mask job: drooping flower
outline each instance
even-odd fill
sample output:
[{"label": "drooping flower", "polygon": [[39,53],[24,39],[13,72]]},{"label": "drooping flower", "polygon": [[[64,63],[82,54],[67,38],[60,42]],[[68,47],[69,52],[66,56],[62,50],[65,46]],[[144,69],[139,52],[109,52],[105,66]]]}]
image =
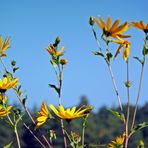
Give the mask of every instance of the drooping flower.
[{"label": "drooping flower", "polygon": [[107,148],[123,148],[123,144],[125,139],[125,134],[124,132],[122,136],[116,137],[115,141],[113,141],[107,145]]},{"label": "drooping flower", "polygon": [[9,89],[15,87],[18,83],[18,79],[16,78],[12,80],[8,79],[10,78],[4,77],[3,81],[1,78],[0,81],[0,91],[1,93],[4,92]]},{"label": "drooping flower", "polygon": [[64,108],[62,105],[59,105],[57,110],[52,104],[50,104],[50,108],[59,118],[67,120],[71,120],[77,118],[83,117],[89,114],[92,109],[92,106],[86,106],[84,105],[82,106],[78,109],[77,110],[75,106],[71,108],[65,109]]},{"label": "drooping flower", "polygon": [[6,56],[5,51],[10,47],[9,43],[9,39],[7,37],[4,41],[4,43],[1,36],[0,37],[0,57]]},{"label": "drooping flower", "polygon": [[41,105],[41,108],[36,117],[36,128],[37,128],[44,124],[50,116],[49,110],[48,109],[44,101]]},{"label": "drooping flower", "polygon": [[103,36],[105,35],[107,37],[112,37],[116,38],[117,36],[123,38],[131,37],[129,35],[125,35],[122,33],[126,32],[129,27],[128,24],[128,22],[124,22],[123,24],[119,25],[120,20],[118,18],[111,26],[111,19],[112,18],[108,17],[106,23],[104,21],[101,16],[100,18],[99,16],[99,20],[98,21],[95,17],[94,19],[95,23],[101,28],[103,32]]},{"label": "drooping flower", "polygon": [[123,53],[123,57],[124,61],[128,61],[127,60],[130,54],[130,42],[126,40],[122,40],[122,39],[118,37],[118,40],[113,40],[113,42],[114,42],[118,44],[119,44],[119,46],[115,55],[114,57],[115,59],[120,52],[122,48],[124,49]]},{"label": "drooping flower", "polygon": [[7,116],[9,114],[12,107],[12,106],[5,105],[7,104],[7,97],[6,96],[2,96],[2,94],[0,94],[0,118],[3,117]]},{"label": "drooping flower", "polygon": [[143,30],[147,35],[148,31],[148,24],[146,24],[142,21],[138,21],[140,22],[132,22],[131,21],[130,26],[132,26],[141,30]]},{"label": "drooping flower", "polygon": [[0,95],[0,104],[4,105],[5,103],[6,105],[7,99],[6,94],[4,97],[1,93]]},{"label": "drooping flower", "polygon": [[64,47],[62,47],[59,51],[56,49],[54,47],[51,43],[47,48],[46,50],[48,51],[51,56],[58,57],[62,56],[63,54]]},{"label": "drooping flower", "polygon": [[13,106],[9,106],[3,107],[5,106],[0,105],[0,118],[3,117],[7,116],[9,114],[12,107]]}]

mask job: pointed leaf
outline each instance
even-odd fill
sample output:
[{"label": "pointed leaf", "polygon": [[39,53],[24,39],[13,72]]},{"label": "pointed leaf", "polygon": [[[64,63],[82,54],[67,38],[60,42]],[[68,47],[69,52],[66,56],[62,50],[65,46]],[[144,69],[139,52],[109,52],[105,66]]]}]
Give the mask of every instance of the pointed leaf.
[{"label": "pointed leaf", "polygon": [[59,91],[59,87],[58,89],[55,85],[51,84],[49,84],[49,88],[50,87],[56,90],[57,93],[59,93],[60,89]]},{"label": "pointed leaf", "polygon": [[110,109],[108,111],[110,112],[116,117],[123,121],[123,119],[124,121],[123,116],[120,112],[114,111]]},{"label": "pointed leaf", "polygon": [[95,51],[91,52],[95,55],[104,57],[104,54],[101,52]]},{"label": "pointed leaf", "polygon": [[10,148],[13,142],[11,141],[10,143],[4,146],[4,148]]},{"label": "pointed leaf", "polygon": [[148,126],[148,122],[145,122],[141,123],[137,125],[134,126],[132,130],[131,128],[131,132],[130,135],[132,135],[136,132]]},{"label": "pointed leaf", "polygon": [[143,60],[142,60],[138,57],[132,57],[135,59],[142,64],[143,64]]}]

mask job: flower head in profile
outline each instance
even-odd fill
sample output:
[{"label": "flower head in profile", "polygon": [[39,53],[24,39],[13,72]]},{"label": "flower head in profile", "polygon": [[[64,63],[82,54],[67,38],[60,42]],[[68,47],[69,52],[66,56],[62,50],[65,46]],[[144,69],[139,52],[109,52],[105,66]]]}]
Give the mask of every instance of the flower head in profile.
[{"label": "flower head in profile", "polygon": [[52,45],[54,44],[49,44],[49,45],[46,50],[47,50],[50,55],[55,57],[59,57],[63,55],[63,53],[64,47],[62,47],[59,51]]},{"label": "flower head in profile", "polygon": [[125,133],[122,134],[124,135],[117,137],[116,138],[116,139],[107,145],[107,148],[123,148],[123,144],[125,139]]},{"label": "flower head in profile", "polygon": [[4,77],[3,81],[1,78],[0,81],[0,92],[2,93],[6,91],[11,88],[15,87],[18,83],[18,79],[17,78],[10,80],[9,78],[5,77]]},{"label": "flower head in profile", "polygon": [[4,98],[1,94],[0,97],[0,118],[7,116],[9,114],[12,107],[13,106],[9,106],[5,105],[7,104],[7,98],[5,95]]},{"label": "flower head in profile", "polygon": [[65,108],[61,105],[58,106],[58,109],[57,109],[51,104],[50,103],[50,108],[59,118],[67,120],[71,120],[77,118],[84,117],[89,114],[92,109],[92,106],[84,106],[86,105],[81,106],[79,109],[75,109],[77,108],[75,107],[64,109]]},{"label": "flower head in profile", "polygon": [[140,22],[132,22],[131,21],[130,26],[132,26],[138,29],[143,30],[147,35],[148,31],[148,24],[146,24],[142,21],[138,21]]},{"label": "flower head in profile", "polygon": [[130,54],[130,42],[126,40],[122,40],[121,38],[118,38],[118,40],[113,40],[113,42],[114,42],[118,44],[119,44],[119,46],[115,55],[114,58],[116,58],[119,53],[120,53],[122,48],[124,49],[123,53],[123,57],[124,61],[128,61],[127,60]]},{"label": "flower head in profile", "polygon": [[44,124],[50,116],[49,110],[48,109],[44,101],[41,105],[41,108],[36,117],[36,128],[37,128]]},{"label": "flower head in profile", "polygon": [[117,36],[121,38],[126,38],[131,36],[127,35],[122,34],[125,32],[126,32],[129,27],[127,22],[122,23],[124,24],[119,25],[120,20],[118,18],[111,26],[111,19],[112,18],[108,17],[106,23],[104,21],[101,16],[100,18],[99,16],[99,20],[95,18],[94,19],[95,23],[101,28],[103,32],[103,36],[105,35],[107,37],[112,37],[116,38]]},{"label": "flower head in profile", "polygon": [[6,56],[5,51],[10,47],[9,43],[9,39],[7,37],[4,41],[4,43],[1,36],[0,37],[0,57]]},{"label": "flower head in profile", "polygon": [[5,104],[7,103],[7,96],[5,94],[4,97],[1,93],[0,96],[0,104],[4,105]]}]

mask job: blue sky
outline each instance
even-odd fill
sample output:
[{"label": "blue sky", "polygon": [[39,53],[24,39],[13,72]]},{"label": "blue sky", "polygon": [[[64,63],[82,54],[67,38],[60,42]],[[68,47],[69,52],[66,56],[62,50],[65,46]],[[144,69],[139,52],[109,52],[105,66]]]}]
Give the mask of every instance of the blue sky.
[{"label": "blue sky", "polygon": [[[117,100],[113,90],[113,88],[109,72],[104,61],[92,55],[91,51],[97,50],[97,45],[92,35],[91,29],[88,23],[90,16],[101,16],[105,19],[110,15],[112,20],[119,18],[123,22],[127,20],[129,21],[136,21],[143,20],[146,24],[148,19],[147,12],[147,7],[148,3],[147,0],[126,0],[122,1],[114,0],[111,1],[107,0],[92,0],[94,1],[86,0],[70,0],[72,1],[65,0],[61,1],[45,0],[27,0],[23,1],[17,0],[10,1],[6,0],[2,0],[1,3],[0,15],[1,21],[0,30],[0,34],[4,38],[10,35],[11,39],[11,48],[7,52],[8,56],[5,60],[6,65],[9,65],[9,61],[15,59],[20,67],[20,70],[17,74],[24,89],[29,98],[27,104],[30,108],[33,104],[39,106],[44,99],[49,104],[51,103],[57,106],[58,102],[56,93],[48,88],[48,84],[55,82],[56,77],[55,77],[54,72],[49,62],[49,56],[45,49],[49,43],[54,41],[57,36],[61,36],[61,46],[65,46],[65,56],[69,61],[69,62],[64,72],[62,95],[62,101],[64,106],[72,106],[77,104],[80,100],[80,96],[85,95],[88,97],[89,101],[94,107],[96,109],[103,105],[112,106],[117,105]],[[140,66],[131,57],[139,55],[142,48],[143,40],[144,35],[142,31],[131,28],[128,32],[133,36],[130,40],[132,44],[131,49],[130,68],[130,77],[132,82],[131,95],[132,104],[134,104],[136,98],[139,78],[140,70]],[[113,67],[119,90],[120,95],[124,104],[126,101],[126,90],[124,86],[126,65],[122,58],[122,54],[113,62]],[[147,93],[146,88],[148,83],[147,76],[148,70],[147,62],[146,64],[144,73],[143,86],[139,103],[142,104],[147,101]],[[102,33],[98,28],[96,33]],[[11,98],[15,101],[15,96]]]}]

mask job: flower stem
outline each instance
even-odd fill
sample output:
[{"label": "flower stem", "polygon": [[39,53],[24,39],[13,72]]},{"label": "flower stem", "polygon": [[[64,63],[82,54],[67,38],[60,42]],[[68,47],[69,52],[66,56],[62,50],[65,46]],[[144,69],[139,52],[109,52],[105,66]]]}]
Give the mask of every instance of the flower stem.
[{"label": "flower stem", "polygon": [[132,123],[131,129],[134,127],[136,115],[138,106],[138,103],[140,96],[141,89],[142,85],[142,81],[144,69],[145,61],[145,57],[144,55],[144,60],[143,61],[141,70],[140,79],[138,91],[137,100],[136,98],[136,103],[135,107],[134,112]]},{"label": "flower stem", "polygon": [[83,119],[82,128],[82,148],[84,148],[84,141],[85,137],[84,139],[85,133],[85,129],[87,120],[86,119],[86,118]]},{"label": "flower stem", "polygon": [[[130,110],[130,93],[129,86],[125,86],[127,87],[127,96],[128,100],[127,105],[127,111],[126,124],[125,123],[126,127],[125,126],[126,130],[125,128],[126,131],[125,144],[125,148],[127,148],[129,139],[129,124]],[[126,63],[127,63],[127,79],[126,83],[129,83],[129,64],[128,59]]]},{"label": "flower stem", "polygon": [[20,143],[19,137],[16,125],[14,131],[15,132],[17,140],[18,148],[21,148]]},{"label": "flower stem", "polygon": [[[15,93],[18,99],[25,110],[25,111],[31,120],[34,125],[35,125],[35,122],[32,116],[25,105],[23,103],[20,96],[18,95],[17,91],[14,90]],[[50,148],[54,147],[52,145],[42,133],[42,136],[45,141]]]}]

